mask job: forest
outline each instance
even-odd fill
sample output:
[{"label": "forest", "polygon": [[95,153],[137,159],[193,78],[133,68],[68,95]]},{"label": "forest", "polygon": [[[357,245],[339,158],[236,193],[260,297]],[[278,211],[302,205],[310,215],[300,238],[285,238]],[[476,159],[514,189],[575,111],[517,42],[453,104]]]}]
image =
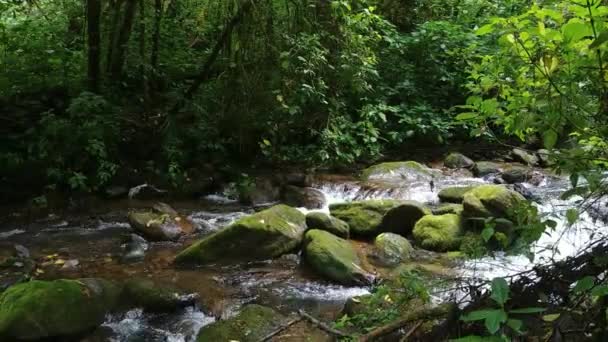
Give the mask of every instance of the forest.
[{"label": "forest", "polygon": [[304,341],[608,341],[608,0],[0,0],[0,341],[225,342]]}]

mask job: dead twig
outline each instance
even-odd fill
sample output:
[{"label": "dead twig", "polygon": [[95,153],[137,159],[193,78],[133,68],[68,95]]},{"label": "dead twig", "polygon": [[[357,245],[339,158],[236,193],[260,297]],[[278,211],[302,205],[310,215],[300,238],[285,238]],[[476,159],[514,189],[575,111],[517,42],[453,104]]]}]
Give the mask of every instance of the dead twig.
[{"label": "dead twig", "polygon": [[264,342],[268,341],[273,337],[279,334],[287,329],[293,325],[303,320],[303,317],[298,317],[282,325],[258,341],[260,342]]},{"label": "dead twig", "polygon": [[300,316],[306,320],[320,329],[335,336],[344,337],[350,337],[350,335],[338,330],[332,328],[328,325],[315,318],[304,311],[303,310],[299,310],[298,312]]}]

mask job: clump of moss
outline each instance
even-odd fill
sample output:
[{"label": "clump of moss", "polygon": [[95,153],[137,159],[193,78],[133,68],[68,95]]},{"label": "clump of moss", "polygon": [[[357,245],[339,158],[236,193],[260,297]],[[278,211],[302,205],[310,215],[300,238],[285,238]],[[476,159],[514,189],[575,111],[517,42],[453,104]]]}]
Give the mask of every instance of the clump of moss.
[{"label": "clump of moss", "polygon": [[416,242],[421,246],[426,249],[443,252],[458,249],[460,244],[460,238],[462,231],[461,219],[459,215],[453,214],[447,214],[443,215],[428,215],[419,220],[414,227],[413,234]]}]

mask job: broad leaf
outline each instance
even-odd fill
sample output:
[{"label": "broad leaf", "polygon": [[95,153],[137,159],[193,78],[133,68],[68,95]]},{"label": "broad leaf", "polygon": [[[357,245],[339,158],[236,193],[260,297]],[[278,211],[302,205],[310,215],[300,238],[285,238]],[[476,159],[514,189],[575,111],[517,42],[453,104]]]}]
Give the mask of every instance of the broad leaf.
[{"label": "broad leaf", "polygon": [[545,148],[550,149],[552,149],[556,145],[558,137],[558,134],[554,131],[550,129],[543,133],[543,141]]},{"label": "broad leaf", "polygon": [[571,21],[562,27],[562,31],[563,35],[566,40],[574,42],[578,41],[587,36],[592,36],[593,33],[590,27],[584,23]]},{"label": "broad leaf", "polygon": [[493,227],[487,227],[482,230],[481,235],[484,241],[487,242],[491,239],[495,232],[495,231]]},{"label": "broad leaf", "polygon": [[515,319],[508,319],[506,323],[506,325],[518,333],[522,333],[521,329],[523,325],[523,323],[521,320]]},{"label": "broad leaf", "polygon": [[489,316],[485,319],[484,323],[486,328],[491,334],[495,334],[500,328],[502,323],[505,323],[507,320],[507,313],[502,310],[493,310]]},{"label": "broad leaf", "polygon": [[518,314],[527,314],[538,313],[546,311],[546,308],[534,307],[530,307],[526,308],[523,308],[510,310],[509,313]]},{"label": "broad leaf", "polygon": [[587,291],[594,287],[595,281],[594,277],[590,276],[587,276],[577,281],[577,282],[573,290],[575,293],[579,293]]},{"label": "broad leaf", "polygon": [[491,294],[491,298],[497,303],[502,306],[508,301],[509,297],[509,286],[504,278],[495,278],[492,280],[491,289],[492,293]]},{"label": "broad leaf", "polygon": [[592,44],[590,44],[589,48],[591,49],[595,49],[600,47],[602,45],[608,41],[608,31],[602,31],[599,35],[596,40],[594,40]]},{"label": "broad leaf", "polygon": [[579,216],[578,210],[574,208],[573,208],[566,210],[566,217],[568,224],[568,225],[572,225],[578,220]]}]

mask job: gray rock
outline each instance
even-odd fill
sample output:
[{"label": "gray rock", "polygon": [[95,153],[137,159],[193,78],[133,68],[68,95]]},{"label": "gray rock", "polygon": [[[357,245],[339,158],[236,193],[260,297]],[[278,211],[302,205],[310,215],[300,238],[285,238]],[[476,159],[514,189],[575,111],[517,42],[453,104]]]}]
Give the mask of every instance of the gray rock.
[{"label": "gray rock", "polygon": [[500,173],[501,169],[501,168],[500,164],[494,162],[484,161],[480,161],[475,164],[474,168],[474,172],[475,176],[479,177],[483,177],[488,175]]},{"label": "gray rock", "polygon": [[124,245],[125,249],[125,253],[123,255],[122,260],[125,262],[131,262],[140,261],[145,258],[145,254],[149,247],[148,242],[144,238],[140,236],[135,234],[130,234],[130,240]]},{"label": "gray rock", "polygon": [[539,159],[535,154],[531,153],[519,148],[515,148],[511,152],[514,160],[521,162],[530,166],[534,166],[538,165],[539,161]]},{"label": "gray rock", "polygon": [[326,199],[324,193],[319,190],[313,188],[305,187],[300,187],[288,185],[284,187],[282,194],[282,199],[285,204],[295,207],[303,207],[309,209],[319,209],[323,208],[326,203]]},{"label": "gray rock", "polygon": [[462,154],[458,153],[451,153],[445,158],[444,163],[444,165],[448,168],[456,169],[461,168],[470,168],[474,166],[474,161],[466,156]]}]

